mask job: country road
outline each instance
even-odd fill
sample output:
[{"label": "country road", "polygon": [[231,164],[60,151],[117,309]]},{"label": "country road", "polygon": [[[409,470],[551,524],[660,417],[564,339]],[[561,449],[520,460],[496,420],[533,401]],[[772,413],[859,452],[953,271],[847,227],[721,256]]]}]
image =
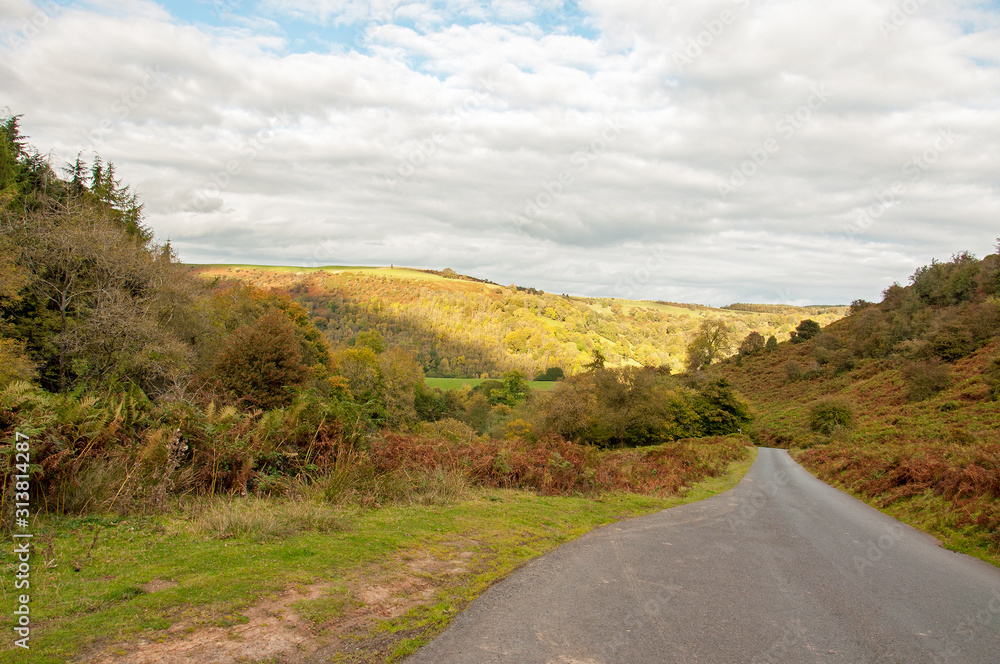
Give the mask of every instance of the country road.
[{"label": "country road", "polygon": [[437,638],[405,661],[409,664],[485,664],[490,662],[563,664],[774,663],[785,664],[827,662],[915,664],[934,662],[1000,664],[1000,570],[981,561],[940,548],[934,539],[884,515],[813,477],[781,450],[762,449],[748,474],[736,488],[712,498],[596,530],[534,561],[482,595]]}]

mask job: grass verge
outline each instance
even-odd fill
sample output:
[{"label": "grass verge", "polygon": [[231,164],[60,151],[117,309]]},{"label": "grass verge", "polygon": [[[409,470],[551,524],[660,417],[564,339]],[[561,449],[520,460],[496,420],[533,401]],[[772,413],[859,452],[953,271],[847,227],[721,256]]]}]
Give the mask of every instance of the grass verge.
[{"label": "grass verge", "polygon": [[[248,498],[189,501],[169,516],[136,518],[100,516],[36,519],[31,581],[32,631],[29,652],[5,643],[0,662],[47,664],[77,660],[138,664],[163,658],[164,652],[220,661],[302,661],[389,662],[399,661],[442,630],[469,601],[528,560],[601,525],[704,498],[736,485],[753,459],[732,464],[726,474],[700,483],[674,499],[615,492],[598,497],[554,497],[507,489],[478,489],[465,499],[437,505],[394,505],[365,511],[359,507]],[[3,558],[4,620],[8,625],[13,611],[14,559],[7,546]]]}]

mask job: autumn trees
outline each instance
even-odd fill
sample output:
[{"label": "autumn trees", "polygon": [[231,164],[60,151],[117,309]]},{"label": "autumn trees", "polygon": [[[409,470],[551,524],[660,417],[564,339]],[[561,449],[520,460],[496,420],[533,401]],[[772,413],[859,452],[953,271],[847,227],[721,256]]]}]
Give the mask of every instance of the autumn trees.
[{"label": "autumn trees", "polygon": [[[142,209],[134,195],[115,178],[113,167],[96,162],[90,176],[79,173],[71,183],[58,178],[46,162],[28,150],[17,128],[17,118],[8,118],[0,135],[0,185],[5,204],[0,212],[0,243],[4,248],[3,280],[7,286],[0,295],[0,308],[7,322],[3,331],[8,350],[14,338],[25,348],[44,386],[62,391],[77,385],[134,385],[145,392],[162,389],[190,365],[191,352],[171,329],[166,285],[183,278],[169,248],[153,245],[151,232],[141,224]],[[84,171],[78,159],[77,171]]]},{"label": "autumn trees", "polygon": [[708,366],[718,358],[726,356],[731,350],[733,343],[732,332],[729,324],[724,319],[714,318],[701,321],[697,334],[687,348],[687,370],[696,371]]},{"label": "autumn trees", "polygon": [[30,151],[19,131],[16,118],[8,118],[0,130],[0,190],[4,195],[0,217],[0,353],[4,360],[3,380],[36,377],[43,388],[55,392],[89,391],[101,394],[136,391],[153,400],[166,392],[217,390],[217,396],[247,407],[268,408],[287,403],[291,392],[306,385],[306,379],[323,380],[330,374],[329,347],[302,307],[288,298],[234,285],[211,286],[193,276],[178,262],[169,244],[156,244],[151,230],[143,224],[142,204],[116,176],[114,166],[98,159],[89,167],[78,158],[68,170],[69,180],[59,178],[46,161]]},{"label": "autumn trees", "polygon": [[577,441],[608,447],[648,445],[681,438],[734,433],[751,418],[750,408],[725,380],[710,380],[703,383],[692,382],[651,367],[600,368],[574,376],[558,384],[549,397],[542,399],[543,429]]}]

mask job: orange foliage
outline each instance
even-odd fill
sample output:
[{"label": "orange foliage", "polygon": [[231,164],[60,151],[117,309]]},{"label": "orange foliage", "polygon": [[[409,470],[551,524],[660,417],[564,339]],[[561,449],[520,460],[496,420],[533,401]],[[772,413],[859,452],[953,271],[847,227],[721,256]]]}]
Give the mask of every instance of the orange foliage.
[{"label": "orange foliage", "polygon": [[608,451],[567,441],[557,436],[546,436],[537,441],[484,439],[461,442],[387,433],[374,442],[372,449],[374,461],[380,471],[431,469],[458,470],[476,485],[491,487],[532,489],[547,495],[560,495],[617,490],[659,495],[676,494],[683,487],[725,471],[729,463],[747,457],[746,441],[736,437],[725,437],[680,441],[655,447]]}]

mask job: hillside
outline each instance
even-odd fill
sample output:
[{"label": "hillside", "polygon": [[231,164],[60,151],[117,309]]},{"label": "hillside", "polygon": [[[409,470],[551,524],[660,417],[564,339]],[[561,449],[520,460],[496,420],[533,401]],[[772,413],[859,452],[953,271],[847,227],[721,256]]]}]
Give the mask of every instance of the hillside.
[{"label": "hillside", "polygon": [[353,340],[360,331],[378,330],[390,347],[399,346],[411,352],[430,377],[497,377],[507,371],[520,371],[530,377],[557,366],[569,373],[578,373],[600,351],[611,365],[669,366],[675,373],[684,367],[686,348],[696,334],[701,321],[711,317],[727,320],[737,341],[753,331],[783,340],[805,318],[827,325],[845,315],[848,308],[832,306],[800,307],[781,305],[734,305],[720,309],[688,304],[557,295],[513,285],[503,286],[444,270],[439,272],[400,268],[330,266],[309,268],[232,265],[192,265],[190,270],[204,278],[242,281],[263,289],[287,293],[308,309],[313,322],[335,346]]},{"label": "hillside", "polygon": [[891,286],[880,304],[855,302],[849,315],[803,343],[781,343],[774,353],[728,359],[714,368],[751,401],[757,412],[751,435],[758,444],[798,449],[797,459],[822,478],[855,492],[872,504],[937,535],[952,546],[979,554],[1000,547],[1000,410],[996,401],[1000,386],[1000,255],[991,255],[980,261],[965,254],[917,270],[907,287]]}]

